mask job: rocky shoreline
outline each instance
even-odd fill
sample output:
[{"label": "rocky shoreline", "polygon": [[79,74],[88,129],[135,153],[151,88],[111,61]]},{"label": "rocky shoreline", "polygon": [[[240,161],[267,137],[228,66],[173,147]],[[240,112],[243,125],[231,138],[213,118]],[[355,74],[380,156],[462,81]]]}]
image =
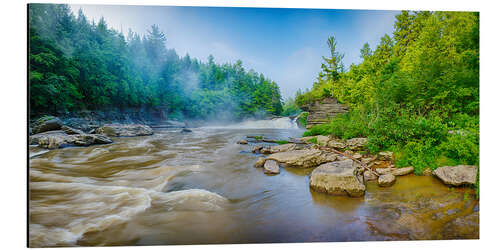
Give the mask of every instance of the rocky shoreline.
[{"label": "rocky shoreline", "polygon": [[[344,195],[352,197],[360,197],[364,195],[366,188],[366,183],[370,181],[376,181],[379,187],[389,187],[395,184],[398,177],[414,173],[414,168],[410,166],[398,168],[394,166],[393,152],[380,152],[374,155],[369,154],[364,151],[368,140],[364,138],[354,138],[346,141],[336,138],[320,135],[287,140],[271,140],[256,136],[250,136],[246,139],[237,142],[246,146],[250,141],[253,145],[252,152],[260,156],[253,167],[262,168],[266,174],[274,175],[280,173],[279,167],[304,168],[314,168],[310,176],[309,186],[313,190],[333,195]],[[457,166],[447,166],[439,167],[434,170],[426,169],[423,174],[436,176],[445,185],[456,187],[463,186],[474,186],[477,176],[477,166],[459,165]],[[285,142],[284,144],[273,146],[262,146],[260,142]]]}]

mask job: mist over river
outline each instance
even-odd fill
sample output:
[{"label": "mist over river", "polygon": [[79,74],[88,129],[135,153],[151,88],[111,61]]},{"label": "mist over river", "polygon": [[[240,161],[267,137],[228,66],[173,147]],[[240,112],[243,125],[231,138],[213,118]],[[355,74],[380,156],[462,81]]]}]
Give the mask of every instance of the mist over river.
[{"label": "mist over river", "polygon": [[44,153],[38,147],[30,146],[30,154],[41,153],[29,160],[30,195],[29,210],[29,243],[31,247],[61,246],[130,245],[288,242],[385,240],[475,238],[474,229],[470,235],[468,220],[460,221],[456,219],[475,215],[478,210],[478,200],[463,198],[474,191],[466,188],[450,189],[431,176],[401,176],[393,187],[381,188],[375,183],[368,183],[364,198],[332,196],[312,191],[309,187],[309,175],[313,169],[282,168],[280,175],[269,176],[252,166],[259,156],[251,152],[254,144],[242,145],[235,143],[249,135],[256,135],[277,139],[298,138],[304,132],[287,118],[270,121],[251,121],[235,125],[194,128],[192,133],[181,133],[179,129],[155,129],[153,136],[127,137],[115,137],[112,144],[57,149]]}]

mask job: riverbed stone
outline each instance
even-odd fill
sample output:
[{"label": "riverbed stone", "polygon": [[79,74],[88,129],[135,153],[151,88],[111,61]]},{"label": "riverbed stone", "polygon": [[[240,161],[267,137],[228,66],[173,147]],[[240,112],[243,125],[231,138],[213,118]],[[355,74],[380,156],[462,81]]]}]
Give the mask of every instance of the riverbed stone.
[{"label": "riverbed stone", "polygon": [[291,150],[295,150],[297,147],[297,145],[292,143],[286,143],[288,144],[284,144],[275,146],[265,147],[260,150],[261,153],[266,154],[272,154],[276,153],[289,151]]},{"label": "riverbed stone", "polygon": [[262,168],[264,165],[266,161],[266,158],[264,157],[259,157],[257,161],[256,163],[255,161],[254,167],[257,168]]},{"label": "riverbed stone", "polygon": [[346,148],[346,143],[343,141],[339,139],[332,138],[328,143],[327,145],[328,147],[341,150]]},{"label": "riverbed stone", "polygon": [[35,121],[34,125],[33,123],[32,134],[36,134],[48,131],[60,130],[61,126],[62,126],[62,122],[58,117],[52,116],[44,116]]},{"label": "riverbed stone", "polygon": [[312,171],[310,179],[310,186],[313,190],[333,195],[347,195],[353,197],[358,197],[363,196],[366,188],[362,181],[359,180],[359,170],[350,158],[346,160],[326,163],[321,165]]},{"label": "riverbed stone", "polygon": [[29,141],[30,145],[37,145],[42,148],[53,149],[60,148],[66,146],[87,146],[97,144],[106,144],[114,142],[109,138],[103,135],[91,134],[79,134],[67,135],[64,131],[60,130],[53,131],[49,131],[41,133],[36,134],[29,137]]},{"label": "riverbed stone", "polygon": [[338,158],[335,154],[316,149],[303,149],[299,150],[294,150],[283,152],[276,153],[269,155],[267,159],[271,159],[276,161],[280,163],[284,166],[289,167],[306,168],[315,167],[323,163],[335,161]]},{"label": "riverbed stone", "polygon": [[108,136],[126,137],[137,136],[143,136],[150,135],[154,134],[152,128],[146,125],[138,124],[107,124],[96,129],[95,132],[96,134],[100,134]]},{"label": "riverbed stone", "polygon": [[330,139],[330,137],[322,135],[318,135],[316,138],[318,144],[322,146],[327,146],[328,143]]},{"label": "riverbed stone", "polygon": [[238,144],[248,144],[248,141],[246,140],[241,140],[236,143]]},{"label": "riverbed stone", "polygon": [[62,127],[61,125],[61,130],[65,132],[65,133],[69,135],[76,134],[86,134],[81,130],[77,129],[64,125]]},{"label": "riverbed stone", "polygon": [[254,146],[252,150],[253,153],[259,153],[260,151],[263,147],[262,145],[256,145],[258,146]]},{"label": "riverbed stone", "polygon": [[347,146],[352,150],[359,150],[363,149],[368,142],[368,139],[366,138],[353,138],[348,140],[347,141]]},{"label": "riverbed stone", "polygon": [[377,176],[371,171],[364,171],[363,174],[363,178],[365,182],[370,181],[377,180]]},{"label": "riverbed stone", "polygon": [[389,173],[381,175],[378,178],[378,185],[382,187],[386,187],[391,186],[395,183],[396,179],[397,178],[393,175]]},{"label": "riverbed stone", "polygon": [[279,163],[273,160],[266,160],[263,167],[264,167],[264,173],[267,174],[279,174],[280,172]]},{"label": "riverbed stone", "polygon": [[459,165],[457,166],[446,166],[437,168],[433,171],[433,175],[440,179],[444,183],[448,185],[456,186],[465,185],[474,185],[476,181],[477,175],[477,166],[469,165]]},{"label": "riverbed stone", "polygon": [[399,168],[395,168],[392,166],[388,168],[377,168],[376,171],[379,175],[387,174],[391,174],[395,176],[400,176],[409,174],[413,172],[414,170],[414,168],[412,166]]}]

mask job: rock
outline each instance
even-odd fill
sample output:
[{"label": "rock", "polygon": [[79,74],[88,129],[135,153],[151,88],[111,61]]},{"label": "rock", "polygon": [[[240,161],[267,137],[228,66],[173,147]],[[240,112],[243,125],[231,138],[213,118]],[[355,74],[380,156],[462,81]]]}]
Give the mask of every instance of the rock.
[{"label": "rock", "polygon": [[360,160],[363,164],[367,165],[369,164],[376,159],[376,156],[365,156]]},{"label": "rock", "polygon": [[299,107],[304,111],[308,112],[307,123],[306,128],[308,129],[315,125],[327,123],[331,119],[335,117],[335,116],[339,114],[348,112],[348,106],[344,104],[340,104],[335,98],[328,97],[321,100],[315,101],[314,103],[301,106]]},{"label": "rock", "polygon": [[395,183],[396,179],[397,178],[393,175],[389,173],[381,175],[378,178],[378,185],[382,187],[386,187],[391,186]]},{"label": "rock", "polygon": [[330,139],[328,136],[327,136],[320,135],[316,136],[317,143],[322,146],[326,146],[328,143]]},{"label": "rock", "polygon": [[381,160],[392,161],[393,159],[393,152],[389,151],[384,151],[386,152],[379,152],[378,157]]},{"label": "rock", "polygon": [[310,143],[310,140],[316,138],[316,136],[309,136],[305,137],[299,138],[300,141],[304,143]]},{"label": "rock", "polygon": [[109,124],[100,127],[96,129],[95,133],[98,134],[102,134],[108,136],[140,136],[150,135],[154,134],[152,128],[146,125],[138,124]]},{"label": "rock", "polygon": [[236,143],[238,144],[248,144],[248,141],[246,140],[241,140]]},{"label": "rock", "polygon": [[422,171],[421,175],[426,176],[431,176],[432,174],[432,169],[430,168],[426,168]]},{"label": "rock", "polygon": [[78,134],[86,134],[81,130],[77,129],[69,127],[70,126],[63,125],[62,127],[61,125],[61,130],[65,132],[65,133],[69,135]]},{"label": "rock", "polygon": [[368,164],[368,167],[372,169],[385,168],[390,168],[392,165],[393,164],[389,161],[374,160]]},{"label": "rock", "polygon": [[362,157],[362,155],[358,153],[356,153],[351,157],[356,160],[360,160]]},{"label": "rock", "polygon": [[62,125],[62,121],[58,118],[53,116],[43,116],[45,117],[40,118],[36,121],[35,122],[33,126],[32,133],[35,134],[42,133],[42,132],[58,130],[60,129]]},{"label": "rock", "polygon": [[327,146],[331,148],[338,149],[342,149],[346,148],[346,143],[340,140],[336,139],[332,139],[328,142]]},{"label": "rock", "polygon": [[377,180],[377,176],[371,171],[364,171],[363,173],[363,177],[365,182],[370,181]]},{"label": "rock", "polygon": [[279,174],[280,172],[279,166],[277,161],[271,160],[266,160],[263,167],[264,167],[264,173],[269,174]]},{"label": "rock", "polygon": [[399,176],[406,175],[412,173],[414,169],[412,166],[408,167],[399,168],[395,168],[392,166],[388,168],[377,168],[376,171],[379,175],[390,174],[394,175],[395,176]]},{"label": "rock", "polygon": [[260,152],[264,154],[272,154],[276,153],[289,151],[291,150],[295,150],[297,147],[297,145],[292,143],[288,143],[286,144],[279,145],[275,146],[267,147],[261,149]]},{"label": "rock", "polygon": [[255,168],[259,168],[263,167],[266,161],[266,158],[262,157],[259,157],[257,161],[254,165]]},{"label": "rock", "polygon": [[183,128],[181,131],[181,133],[188,133],[193,132],[191,129]]},{"label": "rock", "polygon": [[353,138],[348,140],[347,141],[347,145],[350,149],[351,150],[359,150],[363,149],[366,144],[368,143],[368,139],[366,138]]},{"label": "rock", "polygon": [[454,186],[467,185],[475,185],[477,174],[477,167],[472,165],[459,165],[457,166],[448,166],[440,167],[436,169],[432,172],[434,176],[438,177],[442,181],[446,184]]},{"label": "rock", "polygon": [[407,167],[397,168],[392,169],[390,173],[395,176],[401,176],[409,174],[413,172],[414,170],[415,169],[411,166]]},{"label": "rock", "polygon": [[37,134],[30,136],[29,140],[31,145],[38,144],[41,148],[53,149],[60,148],[66,146],[87,146],[95,144],[106,144],[114,142],[109,138],[103,135],[86,134],[82,134],[68,135],[64,131],[60,130],[54,131],[49,131],[42,133]]},{"label": "rock", "polygon": [[252,150],[253,153],[259,153],[260,151],[263,147],[262,145],[256,145],[258,146],[254,146]]},{"label": "rock", "polygon": [[359,175],[358,168],[354,165],[352,160],[348,159],[348,160],[326,163],[319,166],[311,172],[310,187],[315,191],[327,193],[333,195],[347,195],[353,197],[358,197],[363,196],[366,188],[364,184],[359,180],[358,173]]},{"label": "rock", "polygon": [[267,159],[275,160],[276,161],[287,167],[291,167],[304,168],[315,167],[323,163],[335,161],[338,157],[332,153],[326,152],[316,149],[303,149],[301,150],[294,150],[283,152],[275,153],[268,156]]}]

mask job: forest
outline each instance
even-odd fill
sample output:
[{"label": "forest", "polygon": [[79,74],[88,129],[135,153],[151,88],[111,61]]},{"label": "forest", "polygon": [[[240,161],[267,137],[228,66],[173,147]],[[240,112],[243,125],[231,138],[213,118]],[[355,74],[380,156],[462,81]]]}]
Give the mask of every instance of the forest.
[{"label": "forest", "polygon": [[152,25],[146,34],[141,36],[130,29],[126,35],[107,26],[104,17],[96,23],[87,19],[81,9],[75,17],[68,5],[40,4],[29,4],[29,102],[31,115],[52,114],[82,110],[104,110],[112,108],[120,110],[141,107],[167,109],[170,118],[185,119],[191,118],[204,119],[212,118],[237,120],[252,117],[261,117],[282,112],[282,105],[279,87],[275,82],[252,70],[245,70],[241,61],[231,64],[216,64],[213,55],[209,56],[206,63],[187,55],[179,56],[174,49],[168,49],[168,34],[163,33],[158,25]]},{"label": "forest", "polygon": [[315,126],[303,135],[331,135],[346,139],[357,137],[369,137],[369,151],[376,152],[389,149],[394,152],[397,166],[414,166],[416,174],[426,167],[450,166],[461,164],[479,164],[479,13],[467,12],[453,12],[403,11],[397,15],[392,36],[384,35],[374,50],[366,43],[360,50],[361,63],[351,65],[347,70],[342,62],[343,55],[337,48],[337,42],[334,35],[327,40],[331,55],[325,57],[319,74],[312,88],[297,92],[294,102],[296,106],[300,107],[324,98],[334,96],[340,102],[349,106],[350,112],[333,118],[329,123]]}]

